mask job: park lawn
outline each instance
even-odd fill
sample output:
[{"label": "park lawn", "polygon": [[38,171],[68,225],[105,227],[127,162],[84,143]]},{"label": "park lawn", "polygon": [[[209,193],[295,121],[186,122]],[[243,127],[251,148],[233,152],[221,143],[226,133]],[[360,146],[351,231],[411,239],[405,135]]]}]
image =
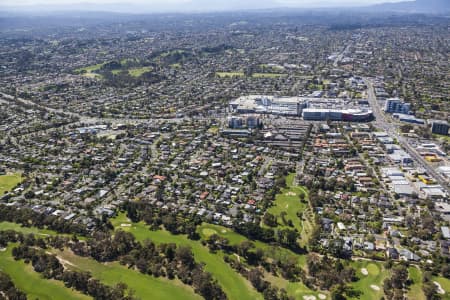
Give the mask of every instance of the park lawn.
[{"label": "park lawn", "polygon": [[80,74],[83,76],[91,78],[102,78],[102,75],[93,72],[98,70],[106,63],[101,63],[99,64],[88,66],[81,68],[75,69],[75,72]]},{"label": "park lawn", "polygon": [[437,134],[433,134],[433,138],[434,137],[437,139],[441,139],[447,142],[450,142],[450,136],[440,135]]},{"label": "park lawn", "polygon": [[65,264],[68,268],[81,271],[87,271],[91,273],[93,277],[108,285],[112,286],[120,282],[124,283],[135,292],[135,295],[140,299],[175,299],[198,300],[203,298],[199,295],[195,294],[193,289],[189,286],[185,285],[179,280],[170,280],[162,277],[156,278],[139,272],[121,265],[117,262],[108,263],[102,264],[92,259],[78,256],[69,250],[60,251],[55,249],[54,252]]},{"label": "park lawn", "polygon": [[426,298],[423,292],[422,287],[422,282],[423,278],[421,270],[413,266],[412,266],[408,268],[409,278],[412,282],[412,283],[409,287],[408,295],[408,299],[423,300],[427,299]]},{"label": "park lawn", "polygon": [[[202,245],[200,241],[194,241],[189,239],[184,235],[173,235],[169,232],[164,230],[151,231],[143,222],[137,223],[130,223],[125,214],[119,214],[112,222],[116,230],[119,229],[133,233],[137,240],[142,241],[148,239],[157,244],[166,243],[174,243],[178,245],[190,246],[194,254],[196,261],[205,263],[205,270],[211,273],[215,279],[217,279],[229,299],[244,300],[262,299],[262,295],[257,292],[246,279],[231,268],[223,259],[223,253],[219,252],[215,253],[210,253],[208,248]],[[131,224],[131,226],[121,226],[125,224]]]},{"label": "park lawn", "polygon": [[100,78],[100,79],[104,77],[100,74],[89,72],[87,73],[82,74],[82,76],[90,78]]},{"label": "park lawn", "polygon": [[433,277],[433,281],[435,281],[439,283],[444,291],[445,291],[445,294],[440,296],[443,298],[441,299],[450,300],[450,279],[449,279],[442,277],[435,277],[437,276]]},{"label": "park lawn", "polygon": [[177,49],[179,50],[174,50],[165,52],[161,54],[160,53],[160,57],[164,57],[162,58],[169,56],[169,55],[182,54],[186,52],[185,50]]},{"label": "park lawn", "polygon": [[5,193],[10,191],[20,183],[21,183],[23,179],[21,174],[19,173],[15,173],[13,174],[1,175],[0,178],[0,196],[4,195]]},{"label": "park lawn", "polygon": [[[389,275],[389,271],[385,270],[381,263],[374,262],[370,261],[363,260],[359,261],[353,261],[351,264],[353,268],[355,268],[358,279],[358,281],[351,283],[351,286],[357,291],[361,292],[361,295],[354,299],[371,300],[379,300],[384,295],[383,288],[384,279]],[[368,272],[367,276],[362,274],[361,269],[366,268]],[[372,285],[379,287],[378,291],[372,288]]]},{"label": "park lawn", "polygon": [[138,68],[132,68],[128,70],[128,73],[133,77],[138,77],[147,72],[151,72],[152,71],[152,67],[142,67]]},{"label": "park lawn", "polygon": [[128,63],[139,62],[140,60],[136,58],[126,58],[121,60],[120,59],[120,64],[123,65],[127,64]]},{"label": "park lawn", "polygon": [[219,127],[217,126],[213,126],[209,128],[208,131],[209,133],[216,134],[219,132]]},{"label": "park lawn", "polygon": [[12,249],[14,245],[10,244],[6,251],[0,252],[0,269],[10,276],[16,287],[27,294],[28,299],[32,300],[37,299],[42,300],[63,299],[67,300],[86,299],[92,299],[92,298],[76,291],[65,287],[63,282],[54,280],[43,279],[40,274],[34,271],[31,265],[26,264],[22,261],[16,261],[12,256]]},{"label": "park lawn", "polygon": [[228,77],[243,77],[244,75],[244,73],[242,72],[216,72],[216,75],[221,78]]},{"label": "park lawn", "polygon": [[254,73],[253,75],[252,73],[252,77],[257,78],[273,78],[286,77],[287,75],[288,74],[272,73]]},{"label": "park lawn", "polygon": [[99,64],[93,65],[80,68],[79,68],[74,71],[78,72],[81,72],[86,71],[86,73],[91,73],[100,69],[105,63],[101,63]]}]

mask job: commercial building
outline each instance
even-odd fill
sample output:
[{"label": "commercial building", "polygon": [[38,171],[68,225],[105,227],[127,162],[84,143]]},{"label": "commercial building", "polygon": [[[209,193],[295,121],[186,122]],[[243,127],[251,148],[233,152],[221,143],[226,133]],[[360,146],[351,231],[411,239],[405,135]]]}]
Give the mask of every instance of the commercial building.
[{"label": "commercial building", "polygon": [[337,98],[292,97],[281,97],[258,95],[251,95],[249,96],[244,96],[230,102],[229,107],[231,112],[244,114],[248,113],[271,114],[303,117],[304,120],[324,121],[328,120],[335,121],[343,121],[356,122],[369,121],[373,119],[373,115],[368,105],[361,104],[356,100]]},{"label": "commercial building", "polygon": [[410,113],[410,109],[411,107],[409,103],[404,102],[398,98],[391,98],[386,100],[384,110],[388,113],[411,114]]},{"label": "commercial building", "polygon": [[425,120],[418,118],[412,115],[402,114],[398,113],[394,113],[393,116],[395,118],[399,119],[399,121],[409,123],[415,124],[419,124],[421,125],[425,124]]},{"label": "commercial building", "polygon": [[242,128],[243,126],[243,122],[242,118],[238,117],[232,117],[228,118],[228,127],[231,128],[235,129]]},{"label": "commercial building", "polygon": [[304,120],[310,120],[323,121],[327,120],[334,121],[341,121],[358,122],[369,121],[373,119],[373,115],[371,110],[357,109],[337,109],[315,108],[307,108],[303,110],[302,116]]},{"label": "commercial building", "polygon": [[432,133],[437,134],[444,135],[448,135],[449,131],[449,125],[447,121],[443,121],[436,120],[432,121]]},{"label": "commercial building", "polygon": [[246,127],[246,128],[253,129],[259,127],[262,123],[260,119],[256,116],[255,116],[249,115],[251,116],[238,117],[240,116],[233,116],[228,118],[228,127],[234,129],[238,129]]},{"label": "commercial building", "polygon": [[244,113],[244,114],[248,113],[271,114],[282,115],[301,116],[302,110],[307,105],[307,101],[305,98],[297,97],[280,97],[260,95],[251,95],[249,96],[243,96],[237,99],[230,102],[229,106],[230,112]]}]

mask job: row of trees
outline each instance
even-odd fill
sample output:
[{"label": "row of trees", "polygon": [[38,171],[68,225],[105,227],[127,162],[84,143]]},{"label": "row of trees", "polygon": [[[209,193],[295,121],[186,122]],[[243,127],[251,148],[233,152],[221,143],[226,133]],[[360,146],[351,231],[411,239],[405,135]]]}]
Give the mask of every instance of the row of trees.
[{"label": "row of trees", "polygon": [[357,279],[355,270],[349,265],[344,265],[340,259],[330,258],[326,255],[322,257],[316,254],[310,253],[307,257],[307,263],[309,274],[310,276],[303,281],[307,286],[312,287],[318,287],[323,290],[330,290],[334,286],[340,285],[344,285],[350,282],[356,281]]},{"label": "row of trees", "polygon": [[[384,284],[384,291],[387,299],[392,299],[394,300],[399,299],[404,299],[404,290],[412,284],[418,282],[412,282],[411,278],[408,277],[408,269],[406,264],[400,264],[393,267],[391,273],[392,274],[390,278],[385,279]],[[422,285],[422,289],[425,296],[427,300],[438,300],[442,298],[438,293],[438,288],[434,283],[432,279],[433,274],[426,270],[423,274]]]},{"label": "row of trees", "polygon": [[8,206],[0,204],[0,222],[6,221],[21,224],[28,227],[34,226],[40,228],[46,228],[54,230],[60,233],[71,233],[83,235],[87,235],[88,233],[87,229],[83,225],[74,223],[68,222],[61,218],[57,216],[51,215],[47,215],[36,212],[29,208],[18,208],[14,206]]},{"label": "row of trees", "polygon": [[[130,233],[118,231],[112,236],[106,232],[97,232],[90,238],[85,241],[79,241],[75,235],[72,239],[57,236],[53,237],[37,238],[33,234],[27,235],[10,230],[0,232],[0,245],[6,245],[11,242],[20,243],[18,247],[13,248],[13,256],[17,259],[23,259],[27,262],[31,262],[35,271],[42,273],[45,278],[51,278],[64,281],[67,286],[73,287],[98,299],[133,299],[133,295],[122,285],[111,287],[101,285],[87,273],[66,272],[55,256],[47,254],[43,249],[55,247],[61,249],[68,246],[77,255],[91,257],[100,262],[111,261],[117,261],[131,268],[135,268],[141,272],[155,277],[164,276],[170,279],[178,278],[184,283],[193,287],[195,291],[206,299],[224,300],[226,296],[217,282],[212,278],[211,274],[204,271],[203,265],[196,263],[191,249],[187,247],[179,247],[175,244],[164,244],[156,245],[148,240],[141,244],[135,240],[134,236]],[[93,293],[95,289],[100,292],[96,297]]]},{"label": "row of trees", "polygon": [[23,300],[27,300],[27,297],[25,293],[16,288],[9,275],[1,271],[0,272],[0,299],[4,299]]},{"label": "row of trees", "polygon": [[161,210],[148,203],[142,202],[130,202],[132,201],[123,203],[122,209],[125,210],[129,219],[134,222],[138,222],[143,221],[153,229],[158,229],[162,226],[167,230],[173,234],[187,234],[188,238],[195,240],[198,240],[200,237],[196,231],[196,227],[201,224],[202,220],[198,215],[184,215],[166,210]]},{"label": "row of trees", "polygon": [[226,296],[217,282],[212,278],[211,274],[204,271],[203,266],[195,261],[193,254],[190,248],[179,246],[175,244],[164,244],[156,245],[152,242],[148,240],[143,243],[137,242],[132,234],[119,230],[112,236],[108,233],[98,232],[93,235],[93,238],[86,241],[77,241],[69,245],[74,253],[81,256],[89,256],[101,262],[119,260],[121,264],[126,265],[131,268],[135,268],[142,273],[151,275],[155,277],[163,276],[169,279],[179,278],[184,283],[193,287],[196,293],[200,294],[206,299],[226,299]]}]

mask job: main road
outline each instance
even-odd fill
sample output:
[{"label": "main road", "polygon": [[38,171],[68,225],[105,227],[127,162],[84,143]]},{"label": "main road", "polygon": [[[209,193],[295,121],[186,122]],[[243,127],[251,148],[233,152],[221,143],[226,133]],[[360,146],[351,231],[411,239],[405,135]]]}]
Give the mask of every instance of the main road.
[{"label": "main road", "polygon": [[33,106],[49,112],[66,115],[67,116],[76,118],[80,121],[74,122],[77,124],[96,124],[100,123],[123,124],[137,124],[146,123],[154,121],[164,122],[179,123],[185,120],[188,120],[188,118],[171,118],[161,119],[157,118],[153,119],[145,119],[123,118],[107,118],[91,117],[87,116],[77,113],[60,109],[56,109],[41,105],[30,100],[25,99],[17,97],[0,92],[0,98],[9,101],[17,101],[23,104]]},{"label": "main road", "polygon": [[414,160],[417,164],[419,166],[426,170],[429,175],[430,175],[446,190],[447,194],[450,194],[450,188],[447,182],[443,176],[436,171],[433,167],[429,165],[421,155],[410,145],[407,139],[398,133],[398,129],[395,123],[388,120],[383,112],[377,99],[374,91],[373,82],[368,78],[363,78],[367,84],[368,88],[368,98],[370,106],[371,106],[376,120],[375,123],[376,126],[383,129],[390,135],[395,138],[402,147]]}]

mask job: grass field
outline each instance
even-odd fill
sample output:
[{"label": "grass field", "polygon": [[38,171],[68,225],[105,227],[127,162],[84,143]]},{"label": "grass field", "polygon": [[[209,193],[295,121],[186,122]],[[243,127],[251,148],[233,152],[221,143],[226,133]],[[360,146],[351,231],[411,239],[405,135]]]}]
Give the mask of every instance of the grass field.
[{"label": "grass field", "polygon": [[139,68],[132,68],[128,70],[129,74],[134,77],[138,77],[147,72],[153,71],[151,67],[141,67]]},{"label": "grass field", "polygon": [[12,244],[5,250],[7,251],[0,252],[0,269],[9,275],[17,288],[26,293],[30,300],[38,299],[41,300],[51,300],[53,299],[58,300],[63,299],[67,300],[78,299],[93,299],[78,292],[68,288],[66,288],[62,282],[54,280],[49,280],[42,278],[40,274],[34,271],[31,265],[27,265],[22,261],[15,261],[11,254],[13,246]]},{"label": "grass field", "polygon": [[228,242],[232,245],[235,245],[240,243],[246,240],[248,240],[247,238],[237,233],[230,229],[223,226],[212,224],[206,223],[202,223],[199,227],[198,225],[197,231],[202,238],[206,240],[208,238],[212,235],[215,234],[219,235],[221,237],[226,238],[230,241]]},{"label": "grass field", "polygon": [[96,71],[100,69],[105,63],[101,63],[99,64],[93,65],[81,68],[75,69],[75,72],[80,73],[82,73],[83,76],[93,78],[97,77],[101,78],[102,76],[99,74],[94,73],[94,71]]},{"label": "grass field", "polygon": [[254,73],[253,75],[252,73],[252,77],[257,78],[273,78],[286,77],[287,75],[288,74],[272,73]]},{"label": "grass field", "polygon": [[[381,263],[379,263],[368,261],[355,261],[350,264],[355,268],[357,276],[360,279],[350,285],[357,291],[361,291],[361,295],[356,299],[369,300],[379,300],[383,295],[383,283],[384,279],[388,276],[389,272],[385,270]],[[368,275],[364,275],[361,270],[364,268],[368,271]],[[379,290],[374,289],[379,287]]]},{"label": "grass field", "polygon": [[[301,282],[290,282],[278,276],[274,276],[270,274],[266,274],[265,279],[267,280],[279,288],[285,288],[289,296],[303,300],[303,296],[309,296],[313,295],[317,297],[319,293],[311,290]],[[231,245],[235,245],[247,240],[247,238],[239,234],[228,228],[212,224],[204,223],[197,228],[197,231],[203,239],[206,239],[213,234],[215,234],[228,239]],[[288,257],[297,257],[298,265],[304,269],[306,268],[306,255],[299,255],[287,249],[273,246],[259,241],[252,241],[255,245],[255,247],[263,250],[266,256],[270,257],[273,259],[282,260]],[[325,295],[328,293],[321,293]]]},{"label": "grass field", "polygon": [[304,297],[315,296],[317,300],[320,293],[324,296],[327,296],[326,293],[323,293],[311,290],[307,287],[301,282],[291,282],[285,279],[280,277],[276,277],[269,273],[265,273],[265,280],[276,286],[281,289],[281,288],[286,290],[288,295],[293,298],[297,300],[304,300]]},{"label": "grass field", "polygon": [[[202,223],[197,229],[197,233],[198,232],[202,239],[206,239],[213,234],[217,234],[221,237],[226,238],[229,240],[230,245],[236,245],[249,239],[239,234],[228,228],[218,225],[206,223]],[[258,241],[252,241],[255,245],[255,247],[261,249],[265,252],[266,256],[270,257],[274,259],[282,260],[283,258],[295,256],[297,259],[300,267],[305,268],[306,264],[306,256],[297,254],[288,249],[270,245],[266,243]]]},{"label": "grass field", "polygon": [[244,75],[244,73],[242,72],[217,72],[216,75],[221,78],[228,77],[243,77]]},{"label": "grass field", "polygon": [[135,223],[125,227],[121,225],[130,223],[124,214],[121,214],[111,222],[116,229],[122,229],[130,232],[134,234],[137,240],[143,241],[149,239],[156,243],[174,243],[178,245],[185,245],[191,247],[197,262],[201,262],[205,263],[205,270],[211,273],[218,281],[230,300],[262,299],[262,295],[259,294],[244,277],[234,271],[228,264],[223,261],[223,255],[220,251],[214,254],[209,252],[209,249],[202,245],[200,241],[195,241],[189,240],[185,235],[173,235],[165,230],[150,231],[144,223]]},{"label": "grass field", "polygon": [[408,295],[408,299],[423,300],[427,299],[426,298],[423,292],[422,287],[422,282],[423,278],[422,273],[419,269],[413,266],[412,266],[408,268],[409,278],[412,282],[412,283],[409,287]]},{"label": "grass field", "polygon": [[[287,74],[271,73],[255,73],[250,77],[257,78],[274,78],[283,77],[287,76]],[[244,72],[216,72],[216,75],[221,78],[230,77],[243,77],[245,76]]]},{"label": "grass field", "polygon": [[433,277],[433,281],[435,281],[439,283],[444,291],[445,291],[445,294],[440,296],[445,300],[450,300],[450,279],[449,279],[442,277]]},{"label": "grass field", "polygon": [[0,231],[11,230],[12,230],[23,233],[24,234],[32,234],[46,236],[51,235],[55,235],[58,234],[54,231],[45,229],[41,229],[34,227],[24,227],[21,225],[16,223],[8,222],[0,222]]},{"label": "grass field", "polygon": [[433,134],[433,137],[437,138],[435,139],[440,139],[445,141],[449,143],[450,143],[450,136],[441,135],[435,134]]},{"label": "grass field", "polygon": [[[285,221],[292,221],[293,228],[297,229],[301,236],[300,243],[303,247],[307,244],[309,237],[312,232],[312,225],[311,221],[313,214],[307,203],[300,202],[299,195],[304,194],[306,199],[308,194],[305,188],[294,185],[294,179],[295,173],[291,173],[286,178],[286,183],[287,187],[281,190],[281,193],[277,195],[273,206],[266,210],[277,217],[278,224],[278,228],[290,228],[289,226],[284,224],[281,217],[282,212],[286,212]],[[297,213],[301,213],[302,218],[297,217]]]},{"label": "grass field", "polygon": [[0,196],[4,195],[5,193],[10,191],[18,184],[22,181],[22,177],[21,174],[16,173],[14,174],[1,175],[0,178]]},{"label": "grass field", "polygon": [[[102,78],[102,75],[95,73],[95,71],[99,70],[106,63],[100,63],[102,64],[98,64],[85,67],[76,69],[75,72],[80,73],[84,76],[93,78],[97,77],[98,78]],[[147,72],[153,71],[151,67],[140,67],[138,68],[132,68],[128,69],[128,73],[132,76],[134,77],[138,77]],[[125,70],[127,69],[122,67],[121,69],[117,69],[111,70],[112,74],[116,75]],[[119,63],[124,64],[128,63],[126,62],[131,62],[136,60],[130,59],[124,59]]]},{"label": "grass field", "polygon": [[194,293],[193,289],[178,280],[169,280],[165,278],[156,278],[122,266],[117,262],[103,264],[91,259],[74,255],[71,251],[67,250],[63,251],[55,250],[56,255],[65,262],[67,267],[77,270],[89,271],[93,277],[108,285],[114,285],[120,282],[127,284],[129,288],[133,289],[137,297],[142,300],[149,299],[161,300],[166,299],[174,299],[198,300],[203,298]]}]

